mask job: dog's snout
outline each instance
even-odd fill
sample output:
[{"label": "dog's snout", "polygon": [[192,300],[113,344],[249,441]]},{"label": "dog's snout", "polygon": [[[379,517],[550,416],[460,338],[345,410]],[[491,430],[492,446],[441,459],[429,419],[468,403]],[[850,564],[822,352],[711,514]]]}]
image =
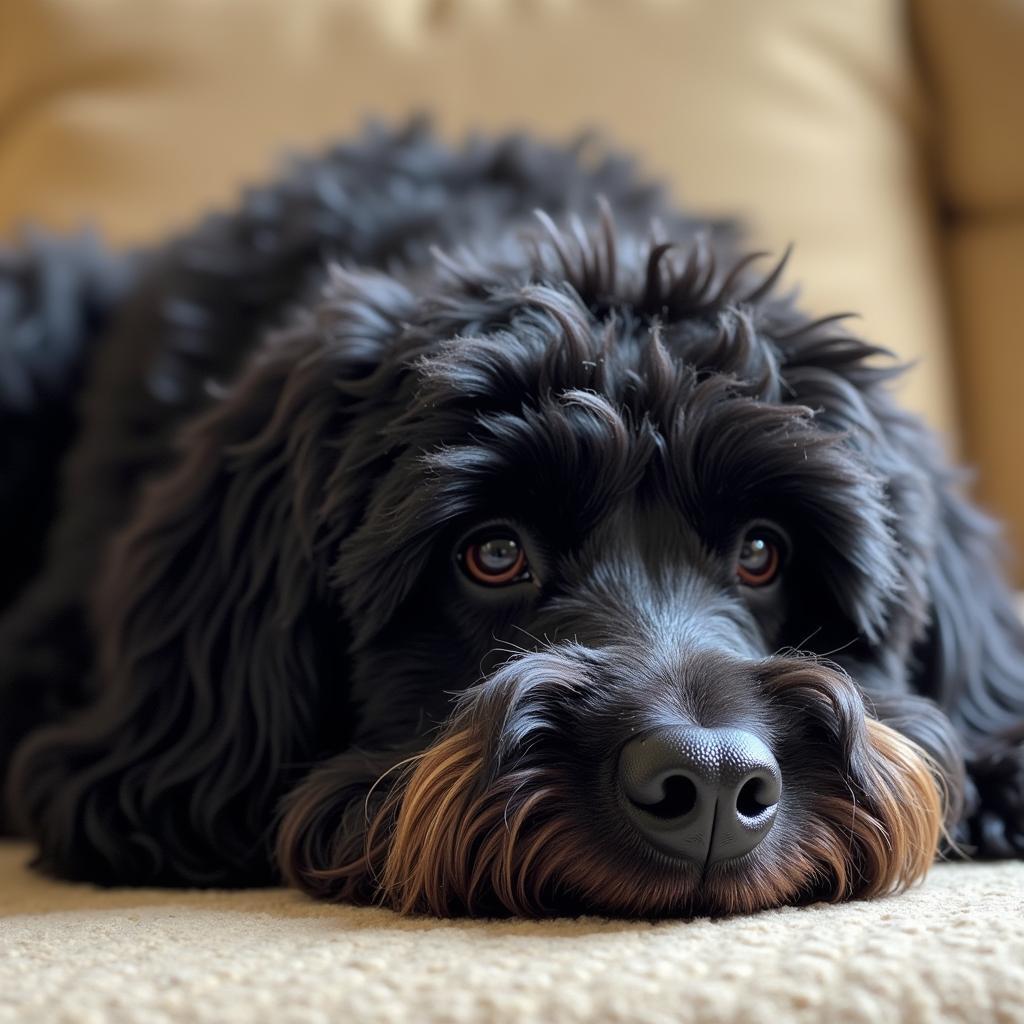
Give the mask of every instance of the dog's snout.
[{"label": "dog's snout", "polygon": [[665,853],[709,865],[737,858],[755,848],[772,828],[782,789],[781,770],[767,745],[753,733],[735,728],[706,728],[686,725],[659,729],[626,742],[618,761],[618,776],[627,816],[648,842]]}]

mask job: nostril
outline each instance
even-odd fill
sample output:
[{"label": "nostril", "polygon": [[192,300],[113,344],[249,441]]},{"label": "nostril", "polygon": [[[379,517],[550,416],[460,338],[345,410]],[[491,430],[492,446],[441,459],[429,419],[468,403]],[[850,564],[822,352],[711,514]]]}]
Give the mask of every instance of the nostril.
[{"label": "nostril", "polygon": [[697,806],[698,794],[695,783],[685,775],[674,774],[667,777],[662,784],[663,799],[651,804],[645,804],[635,800],[633,802],[647,812],[659,818],[669,820],[687,815]]},{"label": "nostril", "polygon": [[768,791],[772,788],[772,780],[768,780],[758,776],[753,776],[744,783],[738,793],[736,801],[736,809],[741,816],[748,818],[756,817],[772,806],[777,802]]}]

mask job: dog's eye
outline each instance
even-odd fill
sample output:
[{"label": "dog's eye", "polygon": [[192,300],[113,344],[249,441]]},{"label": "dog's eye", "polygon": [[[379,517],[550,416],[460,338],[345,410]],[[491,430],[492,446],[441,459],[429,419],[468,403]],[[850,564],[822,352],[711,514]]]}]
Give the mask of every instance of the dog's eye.
[{"label": "dog's eye", "polygon": [[488,586],[499,586],[530,579],[526,556],[521,542],[516,534],[506,528],[474,538],[465,545],[460,554],[460,561],[467,576],[475,582]]},{"label": "dog's eye", "polygon": [[779,545],[769,532],[756,528],[749,531],[744,538],[737,560],[736,572],[740,582],[749,587],[763,587],[772,582],[778,574],[782,559]]}]

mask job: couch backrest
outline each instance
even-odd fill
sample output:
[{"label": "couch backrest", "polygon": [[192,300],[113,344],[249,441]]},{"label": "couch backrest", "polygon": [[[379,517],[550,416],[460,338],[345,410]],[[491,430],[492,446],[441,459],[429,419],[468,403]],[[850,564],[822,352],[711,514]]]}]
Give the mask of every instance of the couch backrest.
[{"label": "couch backrest", "polygon": [[906,382],[906,400],[945,429],[954,425],[945,318],[921,151],[925,114],[898,5],[886,0],[831,5],[814,0],[545,0],[145,0],[21,0],[0,9],[0,235],[26,219],[67,227],[91,219],[118,241],[149,239],[190,220],[203,206],[228,203],[240,182],[267,174],[275,154],[352,130],[367,113],[400,118],[415,109],[435,110],[444,132],[523,126],[548,135],[566,135],[595,124],[617,143],[635,150],[652,173],[669,179],[681,199],[699,208],[748,217],[757,243],[778,251],[790,240],[798,243],[790,277],[800,281],[814,311],[858,310],[864,333],[921,363]]}]

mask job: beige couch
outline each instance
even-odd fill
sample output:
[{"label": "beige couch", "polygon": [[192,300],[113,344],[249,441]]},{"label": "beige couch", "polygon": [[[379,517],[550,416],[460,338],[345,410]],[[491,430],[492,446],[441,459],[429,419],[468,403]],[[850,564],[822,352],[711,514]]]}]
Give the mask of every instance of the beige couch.
[{"label": "beige couch", "polygon": [[[414,108],[435,110],[442,131],[519,126],[562,136],[589,122],[632,149],[688,203],[711,212],[740,212],[762,246],[798,243],[791,270],[813,311],[860,310],[864,333],[919,362],[905,383],[904,398],[979,461],[983,496],[1009,517],[1024,548],[1024,476],[1021,472],[1024,270],[1024,5],[1009,0],[492,0],[0,0],[0,237],[31,220],[66,228],[93,220],[118,244],[153,239],[207,205],[228,203],[241,181],[265,175],[281,148],[309,146],[354,127],[367,112],[402,117]],[[22,869],[26,848],[10,844],[0,852],[0,1021],[563,1021],[1024,1021],[1024,865],[943,867],[911,894],[875,903],[791,910],[722,922],[645,924],[597,922],[467,924],[400,920],[385,912],[320,907],[292,893],[106,893],[42,882]]]}]

